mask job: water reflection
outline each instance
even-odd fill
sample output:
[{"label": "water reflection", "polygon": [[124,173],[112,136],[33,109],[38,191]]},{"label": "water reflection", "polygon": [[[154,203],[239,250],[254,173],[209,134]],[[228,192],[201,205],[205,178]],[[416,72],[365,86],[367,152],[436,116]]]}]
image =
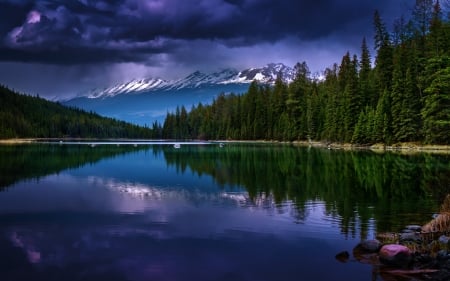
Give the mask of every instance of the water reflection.
[{"label": "water reflection", "polygon": [[[279,209],[287,203],[295,209],[289,212],[297,223],[307,219],[311,202],[319,201],[324,203],[326,216],[339,218],[342,232],[353,237],[358,231],[365,239],[371,222],[375,221],[378,231],[394,231],[402,227],[405,221],[418,224],[428,221],[431,214],[436,212],[450,185],[450,161],[448,156],[421,154],[414,155],[378,154],[367,152],[350,152],[310,149],[281,145],[241,145],[220,147],[211,145],[197,146],[184,145],[177,150],[170,145],[138,146],[115,146],[101,145],[94,148],[78,145],[42,145],[0,146],[1,187],[5,188],[15,182],[30,178],[38,181],[45,175],[77,168],[75,175],[88,179],[80,185],[105,185],[110,189],[140,197],[159,197],[173,192],[192,201],[201,202],[210,197],[217,199],[221,191],[225,197],[236,199],[240,206],[258,206],[268,209]],[[67,179],[57,178],[54,184],[60,184]],[[421,206],[421,217],[416,210],[416,205]]]},{"label": "water reflection", "polygon": [[[421,224],[429,219],[430,214],[436,211],[438,205],[447,193],[450,185],[450,161],[447,155],[440,156],[427,154],[403,155],[389,153],[379,154],[368,152],[356,152],[334,151],[283,146],[273,147],[253,145],[251,146],[230,146],[220,149],[206,149],[205,153],[199,153],[198,149],[188,147],[176,152],[161,147],[168,165],[176,167],[177,171],[183,172],[189,169],[200,175],[207,174],[212,176],[217,184],[223,187],[244,186],[252,199],[256,199],[263,194],[272,194],[277,205],[290,199],[297,208],[297,216],[300,220],[307,216],[306,202],[317,199],[326,202],[326,214],[343,218],[341,224],[343,233],[355,235],[357,225],[361,226],[361,235],[365,237],[371,220],[376,220],[378,231],[392,231],[402,227],[405,221]],[[421,206],[421,216],[417,214],[416,206]]]},{"label": "water reflection", "polygon": [[80,145],[53,145],[31,144],[23,145],[0,145],[0,191],[16,182],[26,179],[33,179],[37,180],[41,177],[47,175],[60,172],[67,169],[75,169],[88,164],[92,165],[105,158],[112,158],[118,155],[130,152],[144,149],[144,147],[124,146],[119,147],[107,146],[99,146],[94,149]]},{"label": "water reflection", "polygon": [[[220,190],[216,194],[200,187],[189,186],[167,187],[120,181],[116,178],[79,177],[78,173],[44,177],[39,183],[27,182],[16,185],[0,196],[0,217],[2,221],[0,243],[0,249],[9,256],[16,256],[14,262],[2,261],[0,269],[3,278],[34,280],[47,279],[55,275],[66,280],[134,280],[226,280],[231,277],[240,280],[296,280],[298,276],[322,276],[317,265],[329,259],[339,246],[324,244],[320,241],[340,236],[338,230],[322,222],[324,203],[311,202],[310,218],[303,221],[301,229],[290,221],[292,204],[274,205],[274,198],[261,196],[258,200],[251,200],[246,192]],[[277,257],[273,268],[268,267],[273,257]],[[4,204],[13,200],[16,204]],[[326,275],[318,279],[326,280]],[[325,252],[318,255],[317,250]]]},{"label": "water reflection", "polygon": [[340,265],[334,259],[334,255],[343,250],[351,250],[359,239],[373,236],[375,232],[398,230],[406,224],[422,224],[430,219],[431,214],[438,211],[441,199],[448,189],[450,170],[448,156],[382,154],[320,150],[287,146],[261,145],[193,146],[183,145],[177,149],[172,146],[78,146],[39,145],[0,148],[0,168],[4,192],[0,192],[0,252],[8,254],[0,258],[1,280],[48,280],[54,275],[60,280],[296,280],[370,280],[371,268],[355,263]]}]

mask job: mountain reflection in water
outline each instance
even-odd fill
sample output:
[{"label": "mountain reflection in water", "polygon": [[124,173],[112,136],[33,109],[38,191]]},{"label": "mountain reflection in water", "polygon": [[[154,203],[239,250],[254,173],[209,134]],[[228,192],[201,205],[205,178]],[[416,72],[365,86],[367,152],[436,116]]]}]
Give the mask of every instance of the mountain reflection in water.
[{"label": "mountain reflection in water", "polygon": [[352,249],[360,239],[372,238],[376,232],[396,231],[410,223],[424,224],[437,211],[450,183],[449,156],[382,154],[320,150],[281,145],[228,144],[222,148],[216,145],[183,145],[177,150],[171,145],[122,146],[40,145],[0,147],[1,188],[0,197],[0,255],[0,280],[263,280],[372,280],[371,267],[356,263],[340,264],[333,257],[338,252]]}]

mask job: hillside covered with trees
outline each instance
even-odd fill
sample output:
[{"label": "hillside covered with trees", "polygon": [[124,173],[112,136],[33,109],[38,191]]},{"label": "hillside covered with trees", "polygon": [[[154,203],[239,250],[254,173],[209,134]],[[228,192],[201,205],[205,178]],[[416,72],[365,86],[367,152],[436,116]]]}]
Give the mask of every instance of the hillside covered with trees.
[{"label": "hillside covered with trees", "polygon": [[120,121],[110,118],[106,118],[94,113],[90,113],[77,109],[65,107],[57,103],[51,102],[41,98],[18,94],[3,86],[0,86],[0,139],[13,138],[62,138],[66,137],[75,138],[148,138],[159,137],[154,134],[159,131],[157,128],[154,130]]},{"label": "hillside covered with trees", "polygon": [[163,138],[188,139],[196,138],[209,139],[258,139],[292,141],[297,140],[318,140],[334,142],[349,142],[359,144],[413,142],[440,144],[450,144],[450,24],[448,15],[444,16],[439,1],[427,0],[417,0],[410,19],[400,18],[395,22],[392,32],[388,30],[379,13],[374,12],[374,41],[375,55],[373,60],[366,39],[362,40],[360,55],[346,53],[339,65],[335,64],[323,72],[323,77],[319,79],[312,79],[306,62],[296,64],[296,79],[288,85],[279,77],[273,87],[262,86],[254,82],[245,94],[220,95],[211,105],[198,104],[188,112],[184,107],[178,108],[176,112],[167,114],[163,128]]}]

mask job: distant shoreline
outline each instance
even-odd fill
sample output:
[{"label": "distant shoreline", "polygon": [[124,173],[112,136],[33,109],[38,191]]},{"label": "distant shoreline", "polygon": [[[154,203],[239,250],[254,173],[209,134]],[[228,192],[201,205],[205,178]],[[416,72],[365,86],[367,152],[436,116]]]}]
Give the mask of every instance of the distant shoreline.
[{"label": "distant shoreline", "polygon": [[[377,152],[387,152],[387,151],[403,153],[407,154],[412,153],[423,153],[450,154],[450,145],[423,144],[417,143],[399,143],[391,145],[386,145],[382,143],[379,143],[371,145],[358,145],[347,143],[321,142],[322,141],[292,141],[292,142],[268,140],[207,140],[212,142],[235,143],[253,143],[292,144],[294,145],[311,147],[322,148],[333,150],[346,150],[350,151],[367,150]],[[104,139],[82,138],[15,138],[11,139],[0,139],[0,145],[11,144],[18,144],[35,143],[45,141],[107,141],[147,141],[142,139]],[[172,142],[177,140],[147,140],[150,141],[165,141]],[[191,140],[182,140],[188,142]]]}]

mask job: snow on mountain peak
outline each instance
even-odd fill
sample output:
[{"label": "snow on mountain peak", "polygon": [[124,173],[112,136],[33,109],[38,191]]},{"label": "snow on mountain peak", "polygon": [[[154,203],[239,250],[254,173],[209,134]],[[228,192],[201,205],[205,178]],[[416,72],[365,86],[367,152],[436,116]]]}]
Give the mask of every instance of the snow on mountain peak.
[{"label": "snow on mountain peak", "polygon": [[160,88],[164,87],[170,84],[170,81],[165,80],[158,78],[146,78],[142,79],[135,79],[130,81],[126,83],[116,85],[108,88],[100,89],[95,89],[90,92],[87,96],[89,98],[100,98],[111,97],[115,96],[119,94],[128,93],[137,93],[148,90]]},{"label": "snow on mountain peak", "polygon": [[244,71],[240,73],[240,77],[245,77],[249,80],[257,80],[264,83],[274,83],[279,73],[285,81],[292,81],[294,76],[294,71],[292,68],[288,67],[281,63],[272,63],[267,65],[262,68],[256,69],[252,68]]},{"label": "snow on mountain peak", "polygon": [[143,92],[162,90],[168,91],[171,90],[192,89],[219,84],[241,84],[250,83],[254,80],[264,84],[273,84],[280,73],[284,81],[291,82],[294,77],[294,69],[281,63],[271,63],[261,68],[250,68],[239,72],[234,69],[225,69],[210,74],[206,74],[199,71],[194,72],[184,78],[176,80],[166,80],[158,78],[152,78],[136,79],[104,89],[94,89],[87,94],[87,98],[102,98],[113,97],[120,94],[137,94]]}]

